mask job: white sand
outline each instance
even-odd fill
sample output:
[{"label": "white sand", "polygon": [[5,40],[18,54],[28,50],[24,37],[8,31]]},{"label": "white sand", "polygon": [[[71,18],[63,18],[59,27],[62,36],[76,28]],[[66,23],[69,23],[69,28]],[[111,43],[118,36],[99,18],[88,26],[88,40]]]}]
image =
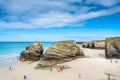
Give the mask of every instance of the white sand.
[{"label": "white sand", "polygon": [[37,62],[31,64],[19,62],[18,61],[17,65],[13,66],[13,69],[11,70],[8,69],[8,67],[1,67],[0,70],[0,80],[23,80],[23,76],[24,74],[27,75],[28,79],[26,80],[108,80],[108,76],[105,74],[110,74],[111,76],[111,80],[120,80],[120,60],[116,60],[119,62],[115,63],[115,60],[117,59],[113,59],[111,64],[111,60],[108,60],[104,58],[104,50],[85,49],[83,49],[84,52],[86,56],[88,56],[90,57],[82,58],[61,64],[59,65],[64,65],[69,67],[61,72],[57,72],[55,68],[54,68],[52,72],[49,70],[36,70],[34,67],[39,63]]}]

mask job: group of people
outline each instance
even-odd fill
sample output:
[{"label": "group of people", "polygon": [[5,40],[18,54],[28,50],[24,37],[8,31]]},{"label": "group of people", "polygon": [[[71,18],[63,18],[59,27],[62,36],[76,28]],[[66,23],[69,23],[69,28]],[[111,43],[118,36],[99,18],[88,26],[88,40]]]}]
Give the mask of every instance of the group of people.
[{"label": "group of people", "polygon": [[[64,68],[64,66],[59,66],[55,69],[57,69],[57,72],[61,72]],[[52,73],[52,68],[50,70]]]},{"label": "group of people", "polygon": [[[17,56],[16,59],[13,59],[13,63],[17,63],[15,62],[19,60],[19,56]],[[10,70],[12,70],[14,68],[10,66],[9,69]]]},{"label": "group of people", "polygon": [[[55,69],[57,69],[57,72],[61,72],[64,68],[64,66],[59,66]],[[27,80],[27,76],[25,74],[23,77],[23,80]],[[50,70],[52,73],[52,68]]]},{"label": "group of people", "polygon": [[63,67],[62,66],[58,66],[57,71],[57,72],[61,72],[63,69]]},{"label": "group of people", "polygon": [[[115,60],[115,64],[116,63],[119,61]],[[111,60],[110,62],[112,63],[114,61]]]}]

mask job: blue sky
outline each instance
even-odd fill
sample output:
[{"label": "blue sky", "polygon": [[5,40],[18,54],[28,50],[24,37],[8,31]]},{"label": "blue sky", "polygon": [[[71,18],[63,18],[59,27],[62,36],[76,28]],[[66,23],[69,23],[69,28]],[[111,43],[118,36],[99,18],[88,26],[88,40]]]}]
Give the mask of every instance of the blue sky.
[{"label": "blue sky", "polygon": [[54,41],[67,40],[84,41],[95,40],[104,39],[108,37],[113,37],[120,36],[120,0],[107,0],[105,3],[105,0],[0,0],[0,41]]}]

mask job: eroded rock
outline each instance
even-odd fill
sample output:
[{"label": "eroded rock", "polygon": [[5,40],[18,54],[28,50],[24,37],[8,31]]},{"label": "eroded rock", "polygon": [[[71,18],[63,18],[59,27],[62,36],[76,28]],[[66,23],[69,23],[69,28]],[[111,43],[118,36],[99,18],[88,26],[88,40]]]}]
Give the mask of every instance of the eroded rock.
[{"label": "eroded rock", "polygon": [[105,42],[105,47],[106,45],[105,49],[105,52],[106,58],[120,58],[120,37],[117,37],[113,38],[107,38]]},{"label": "eroded rock", "polygon": [[77,42],[71,41],[61,41],[57,42],[47,49],[42,58],[40,61],[40,65],[42,65],[43,66],[56,64],[64,62],[69,61],[81,56],[84,56],[83,52],[80,48],[76,43]]},{"label": "eroded rock", "polygon": [[36,61],[40,60],[40,59],[42,55],[44,50],[41,43],[40,42],[36,42],[32,45],[30,45],[26,47],[26,51],[25,49],[22,53],[21,51],[20,58],[20,60],[23,61]]},{"label": "eroded rock", "polygon": [[84,42],[82,45],[83,48],[87,48],[96,49],[105,49],[105,40],[98,40],[94,41]]}]

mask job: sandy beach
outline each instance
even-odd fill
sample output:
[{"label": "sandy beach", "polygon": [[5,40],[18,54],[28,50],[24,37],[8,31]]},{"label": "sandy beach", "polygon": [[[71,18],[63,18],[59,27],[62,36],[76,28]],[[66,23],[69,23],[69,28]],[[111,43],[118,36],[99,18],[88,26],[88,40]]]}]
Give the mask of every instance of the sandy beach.
[{"label": "sandy beach", "polygon": [[[84,48],[84,49],[82,48],[86,57],[85,58],[81,58],[68,62],[61,64],[58,65],[63,65],[68,67],[61,72],[57,72],[56,68],[53,68],[52,72],[49,70],[36,70],[35,67],[39,62],[30,63],[26,62],[17,62],[16,65],[12,66],[13,69],[11,70],[9,70],[9,67],[0,67],[0,80],[23,80],[23,76],[25,75],[27,76],[27,80],[108,80],[108,76],[110,73],[110,76],[111,80],[120,80],[120,60],[115,59],[112,59],[112,61],[104,58],[104,50],[90,49]],[[117,60],[117,64],[115,61]]]},{"label": "sandy beach", "polygon": [[120,0],[0,0],[0,80],[120,80]]}]

